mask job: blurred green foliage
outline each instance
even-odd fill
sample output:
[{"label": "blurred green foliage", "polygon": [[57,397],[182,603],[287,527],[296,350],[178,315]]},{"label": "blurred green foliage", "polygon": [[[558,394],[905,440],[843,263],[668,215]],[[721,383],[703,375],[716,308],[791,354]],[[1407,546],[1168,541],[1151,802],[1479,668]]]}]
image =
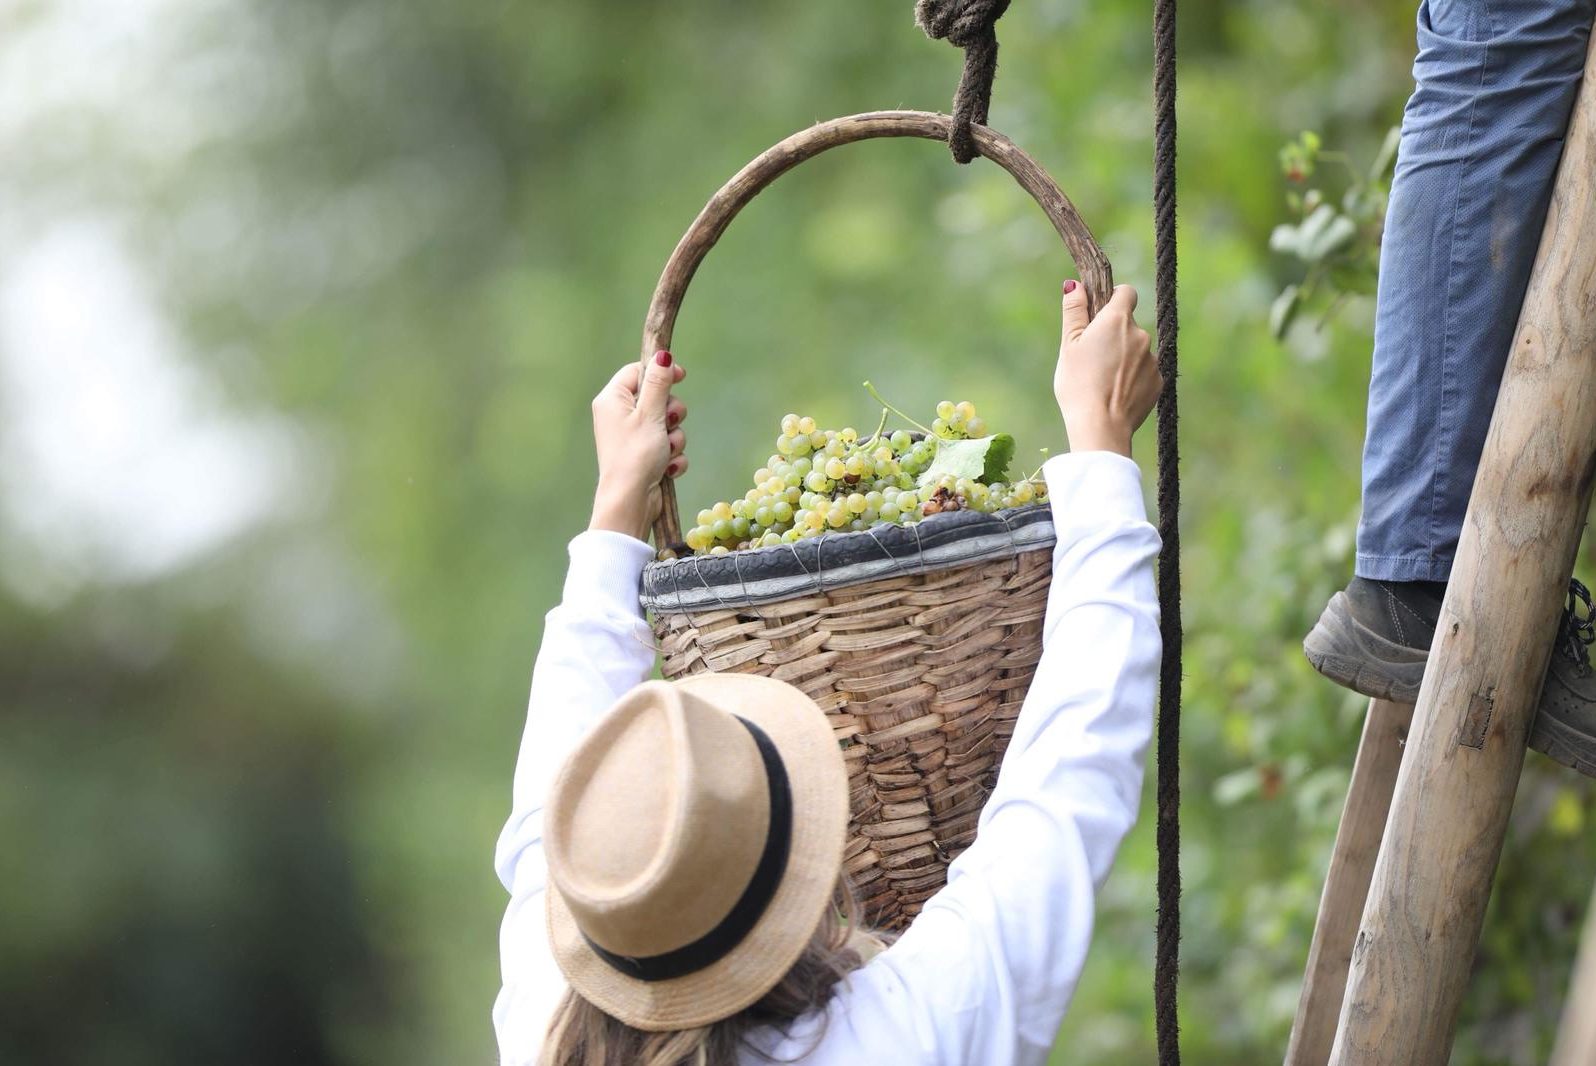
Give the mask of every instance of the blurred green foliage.
[{"label": "blurred green foliage", "polygon": [[[585,401],[636,348],[642,313],[665,255],[706,198],[753,154],[812,120],[887,106],[947,107],[960,59],[913,28],[910,4],[581,3],[217,0],[171,7],[124,43],[149,55],[148,78],[66,110],[41,88],[34,124],[4,126],[7,245],[14,251],[84,213],[110,221],[152,283],[217,411],[287,426],[292,491],[267,519],[179,566],[143,576],[63,566],[48,541],[0,525],[0,833],[8,856],[0,893],[0,1062],[38,1064],[490,1062],[501,892],[491,870],[541,617],[559,592],[565,541],[582,525],[593,473]],[[1284,191],[1276,146],[1307,128],[1359,159],[1374,159],[1408,89],[1414,10],[1408,0],[1190,0],[1182,5],[1180,169],[1187,649],[1183,1032],[1188,1061],[1246,1066],[1280,1061],[1364,704],[1316,677],[1300,656],[1298,640],[1350,571],[1372,307],[1361,297],[1324,324],[1270,338],[1269,306],[1301,264],[1268,248]],[[1029,453],[1064,443],[1048,386],[1066,256],[1035,206],[994,166],[955,167],[935,144],[896,142],[854,146],[806,164],[757,199],[709,257],[685,305],[674,349],[691,370],[689,510],[741,483],[790,407],[835,424],[867,420],[866,376],[908,407],[968,396]],[[1149,6],[1120,0],[1031,0],[1007,14],[992,120],[1053,171],[1151,313]],[[1596,864],[1588,849],[1591,788],[1531,754],[1453,1061],[1466,1064],[1543,1062]],[[1060,1063],[1151,1062],[1152,831],[1144,818],[1108,884],[1088,971],[1060,1038]],[[0,17],[0,39],[22,42],[51,7],[37,2]]]},{"label": "blurred green foliage", "polygon": [[[1286,285],[1270,308],[1270,328],[1277,340],[1286,336],[1300,311],[1320,301],[1327,305],[1321,314],[1327,318],[1351,295],[1373,296],[1378,278],[1380,245],[1392,173],[1399,143],[1400,127],[1392,126],[1368,168],[1359,170],[1344,152],[1324,150],[1318,133],[1306,130],[1280,150],[1281,170],[1293,185],[1285,199],[1293,220],[1276,226],[1270,238],[1271,249],[1298,259],[1306,267],[1303,280]],[[1338,198],[1325,191],[1335,183],[1316,179],[1321,161],[1335,164],[1343,190]],[[1315,301],[1322,290],[1328,299]]]}]

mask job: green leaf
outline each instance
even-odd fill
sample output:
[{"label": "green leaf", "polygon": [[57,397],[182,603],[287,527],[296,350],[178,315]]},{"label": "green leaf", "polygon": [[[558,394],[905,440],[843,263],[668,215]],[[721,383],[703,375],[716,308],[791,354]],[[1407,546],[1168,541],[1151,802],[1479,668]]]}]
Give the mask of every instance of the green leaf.
[{"label": "green leaf", "polygon": [[1330,283],[1341,292],[1361,295],[1374,295],[1377,287],[1377,273],[1366,266],[1360,265],[1334,266],[1329,275]]},{"label": "green leaf", "polygon": [[1297,226],[1282,223],[1276,226],[1272,232],[1269,243],[1271,250],[1286,254],[1298,255],[1300,244],[1299,230]]},{"label": "green leaf", "polygon": [[1389,174],[1396,157],[1400,140],[1400,126],[1393,126],[1389,130],[1368,172],[1368,180],[1370,184],[1381,184]]},{"label": "green leaf", "polygon": [[1307,262],[1318,262],[1349,244],[1356,234],[1356,225],[1349,219],[1337,213],[1334,208],[1325,204],[1310,214],[1298,229],[1296,254]]},{"label": "green leaf", "polygon": [[934,483],[944,476],[977,480],[989,483],[1003,479],[1015,450],[1015,443],[1011,435],[1001,433],[980,438],[964,440],[944,440],[939,444],[936,456],[931,464],[920,476],[919,485],[923,487]]},{"label": "green leaf", "polygon": [[1283,340],[1300,306],[1301,291],[1298,285],[1293,284],[1286,287],[1272,303],[1269,318],[1270,331],[1276,340]]}]

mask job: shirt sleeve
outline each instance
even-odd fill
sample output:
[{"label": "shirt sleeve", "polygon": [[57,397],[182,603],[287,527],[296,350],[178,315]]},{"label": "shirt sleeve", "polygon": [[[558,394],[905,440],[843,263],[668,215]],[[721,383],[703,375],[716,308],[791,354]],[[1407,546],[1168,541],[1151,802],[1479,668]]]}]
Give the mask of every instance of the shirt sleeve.
[{"label": "shirt sleeve", "polygon": [[543,811],[545,796],[563,760],[592,725],[620,696],[647,678],[655,663],[657,645],[640,609],[639,594],[642,569],[653,557],[653,549],[641,541],[611,531],[586,531],[569,545],[569,564],[562,600],[546,617],[542,644],[533,671],[529,708],[514,777],[511,814],[498,839],[495,870],[511,897],[500,931],[502,986],[493,1011],[502,1064],[517,1066],[536,1062],[551,1013],[565,985],[547,945],[544,910],[547,869],[543,851]]},{"label": "shirt sleeve", "polygon": [[1128,458],[1098,451],[1056,457],[1045,466],[1057,537],[1043,636],[1043,654],[993,792],[981,815],[977,840],[950,868],[948,882],[894,945],[848,979],[831,1005],[811,1062],[861,1062],[1036,1064],[1044,1063],[1082,971],[1092,933],[1095,899],[1121,842],[1135,821],[1152,722],[1160,644],[1152,569],[1160,538],[1146,519],[1138,467]]}]

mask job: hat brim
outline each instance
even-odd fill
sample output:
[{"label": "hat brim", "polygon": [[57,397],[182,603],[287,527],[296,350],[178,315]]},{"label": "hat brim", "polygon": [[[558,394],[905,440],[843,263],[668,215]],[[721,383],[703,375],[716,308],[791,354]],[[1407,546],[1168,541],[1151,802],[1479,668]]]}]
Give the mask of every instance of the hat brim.
[{"label": "hat brim", "polygon": [[786,975],[810,941],[833,894],[841,870],[849,813],[847,775],[839,746],[826,715],[812,700],[787,683],[753,675],[702,673],[672,683],[719,708],[752,721],[769,735],[786,767],[794,806],[790,855],[781,883],[751,932],[725,956],[702,970],[670,980],[647,982],[619,972],[598,956],[583,937],[557,888],[550,884],[547,894],[548,929],[556,961],[574,991],[619,1021],[643,1031],[669,1031],[698,1027],[722,1020],[757,1002]]}]

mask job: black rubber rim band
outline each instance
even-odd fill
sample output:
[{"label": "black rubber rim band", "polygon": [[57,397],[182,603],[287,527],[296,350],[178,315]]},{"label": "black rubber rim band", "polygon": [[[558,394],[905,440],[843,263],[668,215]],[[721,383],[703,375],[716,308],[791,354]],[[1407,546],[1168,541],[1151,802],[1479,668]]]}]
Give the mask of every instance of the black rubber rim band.
[{"label": "black rubber rim band", "polygon": [[758,725],[737,715],[754,740],[764,763],[768,786],[770,815],[764,848],[748,885],[725,917],[703,937],[667,953],[641,958],[620,955],[606,950],[583,933],[584,940],[599,958],[621,974],[650,983],[680,978],[705,969],[726,956],[745,939],[769,905],[781,883],[789,861],[793,813],[791,792],[786,768],[772,740]]}]

